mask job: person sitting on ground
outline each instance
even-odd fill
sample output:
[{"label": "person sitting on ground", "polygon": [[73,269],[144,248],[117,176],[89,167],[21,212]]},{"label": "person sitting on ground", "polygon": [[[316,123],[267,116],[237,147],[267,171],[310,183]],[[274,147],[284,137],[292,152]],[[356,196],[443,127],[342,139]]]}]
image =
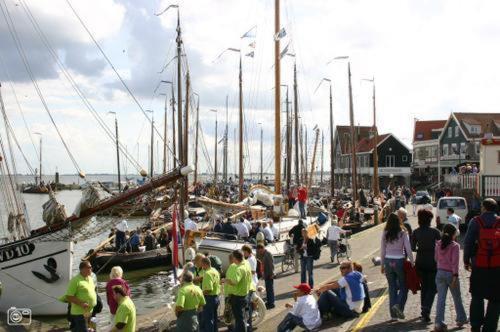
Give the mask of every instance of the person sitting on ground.
[{"label": "person sitting on ground", "polygon": [[[340,269],[342,277],[338,280],[326,284],[317,289],[316,293],[320,295],[318,302],[319,309],[323,317],[332,314],[347,318],[353,318],[358,316],[363,310],[365,294],[363,285],[364,277],[362,273],[354,270],[352,261],[345,261],[340,264]],[[331,290],[338,290],[337,293]]]},{"label": "person sitting on ground", "polygon": [[[367,280],[365,275],[363,282],[363,287],[365,295],[363,307],[362,312],[365,313],[372,307],[369,293],[368,284]],[[356,262],[353,262],[353,267],[354,271],[356,271],[362,274],[363,274],[363,269],[362,265]]]},{"label": "person sitting on ground", "polygon": [[295,303],[294,304],[286,303],[286,308],[290,308],[291,310],[279,324],[277,330],[279,332],[287,332],[292,331],[295,327],[299,326],[308,331],[315,329],[321,326],[322,322],[320,312],[318,308],[318,304],[314,297],[311,293],[312,289],[307,283],[302,283],[294,287],[296,290],[293,295]]},{"label": "person sitting on ground", "polygon": [[144,243],[146,251],[148,251],[156,249],[156,244],[157,246],[156,239],[153,235],[151,230],[149,228],[146,232],[146,235],[144,239]]}]

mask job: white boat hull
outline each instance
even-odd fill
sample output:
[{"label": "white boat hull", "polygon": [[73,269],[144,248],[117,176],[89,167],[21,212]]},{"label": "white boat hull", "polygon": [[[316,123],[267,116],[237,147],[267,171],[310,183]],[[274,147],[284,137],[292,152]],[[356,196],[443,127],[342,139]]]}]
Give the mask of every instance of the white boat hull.
[{"label": "white boat hull", "polygon": [[[56,299],[65,294],[71,275],[73,245],[71,240],[46,241],[52,234],[46,234],[0,246],[0,281],[2,285],[2,290],[0,298],[0,311],[5,312],[12,307],[30,309],[33,315],[62,315],[67,313],[67,305]],[[52,275],[44,265],[55,267]]]}]

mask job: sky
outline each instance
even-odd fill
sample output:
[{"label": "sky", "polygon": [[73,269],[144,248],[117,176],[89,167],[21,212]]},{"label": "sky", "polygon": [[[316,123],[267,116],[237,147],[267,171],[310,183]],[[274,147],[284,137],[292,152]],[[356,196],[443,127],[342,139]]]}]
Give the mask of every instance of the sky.
[{"label": "sky", "polygon": [[[139,167],[148,170],[148,147],[151,138],[149,121],[143,111],[152,109],[157,132],[154,136],[154,166],[161,170],[165,97],[171,99],[170,86],[163,83],[155,90],[161,80],[175,80],[175,44],[176,10],[172,8],[160,16],[155,16],[170,4],[179,4],[184,49],[183,70],[189,69],[192,89],[199,97],[199,113],[202,136],[198,156],[200,172],[212,171],[214,159],[216,115],[218,120],[218,167],[221,171],[222,138],[226,116],[226,95],[228,100],[229,172],[236,170],[234,132],[238,122],[238,52],[226,52],[219,56],[227,48],[240,48],[242,57],[245,130],[245,172],[259,172],[260,127],[263,131],[264,171],[272,172],[274,168],[274,0],[150,0],[0,0],[0,74],[1,90],[6,112],[22,151],[33,169],[37,163],[39,132],[43,141],[44,173],[76,173],[77,168],[87,173],[116,173],[116,156],[112,137],[107,136],[86,105],[90,106],[114,133],[114,111],[118,120],[120,141],[137,163],[127,162],[122,165],[122,172],[137,173]],[[355,122],[361,125],[372,125],[372,84],[361,79],[375,77],[377,118],[379,133],[392,133],[410,147],[414,120],[447,119],[451,111],[468,112],[498,112],[500,81],[500,21],[496,18],[500,8],[499,1],[423,0],[281,0],[280,18],[287,35],[280,41],[282,51],[288,44],[288,54],[281,61],[281,84],[288,85],[290,101],[293,101],[293,64],[297,65],[298,105],[301,121],[306,127],[310,163],[314,142],[313,127],[318,126],[324,136],[324,165],[327,170],[329,163],[329,116],[328,85],[317,86],[324,77],[332,80],[334,125],[348,125],[347,60],[331,61],[334,57],[347,55],[351,64]],[[29,169],[20,152],[15,148],[17,172],[28,173]],[[113,66],[109,64],[68,4],[74,8]],[[83,102],[55,60],[61,62],[87,103]],[[47,106],[45,109],[23,62],[24,57]],[[194,158],[194,121],[190,121],[190,164]],[[168,148],[171,149],[171,107],[167,102]],[[20,55],[6,22],[12,23],[22,49]],[[48,110],[78,167],[71,160],[48,114]],[[55,56],[51,55],[35,27],[44,34]],[[134,96],[134,101],[112,68],[117,71]],[[240,38],[254,26],[255,38]],[[282,87],[282,110],[285,111],[286,88]],[[189,117],[194,120],[194,103]],[[255,51],[253,58],[244,56]],[[172,168],[172,156],[167,167]]]}]

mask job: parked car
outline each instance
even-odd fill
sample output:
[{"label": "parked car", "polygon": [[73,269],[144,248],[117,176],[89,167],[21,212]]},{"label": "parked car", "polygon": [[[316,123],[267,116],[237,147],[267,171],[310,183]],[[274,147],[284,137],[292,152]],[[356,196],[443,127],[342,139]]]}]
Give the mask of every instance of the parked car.
[{"label": "parked car", "polygon": [[436,216],[436,225],[440,230],[448,221],[447,212],[448,208],[453,208],[455,214],[461,218],[460,223],[460,228],[464,227],[466,222],[466,218],[468,214],[468,207],[466,199],[462,197],[443,197],[439,199],[436,207],[437,211]]},{"label": "parked car", "polygon": [[427,204],[431,203],[431,197],[427,190],[422,190],[424,191],[417,191],[416,194],[416,204]]}]

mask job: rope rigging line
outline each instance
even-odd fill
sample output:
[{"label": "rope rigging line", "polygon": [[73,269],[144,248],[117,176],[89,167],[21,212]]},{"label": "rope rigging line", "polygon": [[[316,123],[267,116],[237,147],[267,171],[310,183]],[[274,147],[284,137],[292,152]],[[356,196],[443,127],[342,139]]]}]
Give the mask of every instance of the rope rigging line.
[{"label": "rope rigging line", "polygon": [[36,79],[32,71],[21,42],[20,41],[17,31],[11,17],[7,6],[4,0],[2,0],[3,5],[0,5],[0,8],[8,26],[9,32],[14,41],[17,50],[22,60],[26,70],[43,105],[45,110],[49,117],[51,122],[55,129],[61,141],[77,172],[81,174],[82,172],[75,158],[71,152],[58,127],[51,113],[44,97]]},{"label": "rope rigging line", "polygon": [[[70,0],[66,0],[66,2],[75,16],[89,36],[117,77],[122,85],[130,96],[134,102],[139,108],[151,125],[152,119],[148,115],[138,100],[133,93],[111,61],[95,38],[85,23],[76,11],[72,5]],[[165,139],[153,124],[153,129],[156,134],[161,140]],[[180,165],[181,161],[176,158],[176,160]],[[169,147],[167,147],[170,152],[173,153]]]},{"label": "rope rigging line", "polygon": [[15,91],[12,78],[6,65],[1,54],[0,55],[0,63],[1,63],[7,78],[7,80],[15,100],[17,105],[18,111],[20,112],[23,122],[25,128],[28,134],[28,136],[33,147],[36,155],[39,156],[39,152],[34,141],[32,133],[28,125],[25,117],[24,112],[20,104],[16,91]]},{"label": "rope rigging line", "polygon": [[[112,130],[107,125],[95,109],[78,85],[69,71],[59,57],[50,43],[25,1],[21,0],[21,5],[23,9],[38,35],[54,60],[71,85],[74,90],[78,95],[87,109],[95,119],[108,138],[114,143],[116,143],[116,137]],[[119,148],[121,152],[132,164],[139,172],[142,168],[141,166],[124,147],[122,143],[118,141]]]}]

